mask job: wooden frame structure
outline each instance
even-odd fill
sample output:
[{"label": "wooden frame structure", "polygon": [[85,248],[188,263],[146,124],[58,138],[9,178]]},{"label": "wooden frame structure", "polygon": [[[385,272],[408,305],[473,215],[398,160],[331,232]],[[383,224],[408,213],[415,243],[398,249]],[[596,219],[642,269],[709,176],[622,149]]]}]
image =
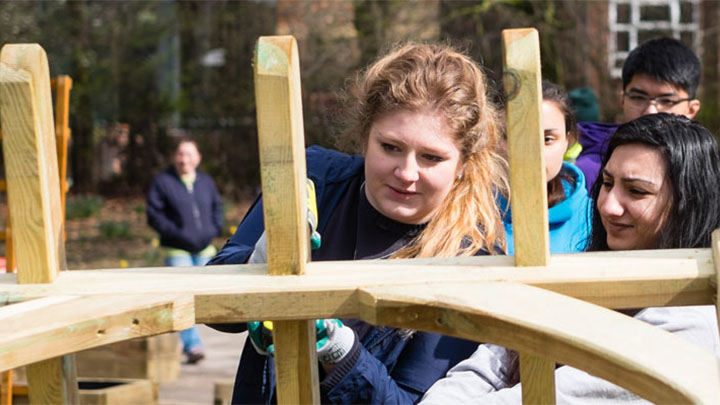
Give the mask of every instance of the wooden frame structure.
[{"label": "wooden frame structure", "polygon": [[[318,403],[317,371],[310,319],[336,317],[358,318],[374,324],[419,329],[503,345],[520,352],[524,403],[552,402],[554,362],[580,368],[658,403],[711,403],[720,398],[720,361],[708,352],[669,333],[608,309],[652,306],[717,304],[717,282],[720,264],[720,231],[715,231],[712,249],[588,253],[549,256],[547,240],[523,242],[525,233],[543,232],[546,223],[528,216],[526,223],[516,215],[516,256],[309,263],[303,191],[304,162],[297,45],[292,37],[264,37],[259,40],[255,59],[258,114],[265,216],[270,262],[266,265],[230,265],[199,268],[151,268],[59,272],[63,248],[61,232],[53,219],[59,203],[57,188],[50,187],[53,156],[47,155],[47,114],[43,115],[48,96],[32,92],[43,86],[47,63],[39,46],[5,46],[0,57],[0,103],[5,141],[26,147],[6,157],[11,191],[25,200],[24,205],[13,204],[13,216],[29,231],[18,234],[18,275],[0,275],[0,344],[0,370],[41,361],[36,367],[46,373],[29,382],[32,403],[71,402],[72,367],[55,357],[122,340],[186,328],[194,323],[239,322],[262,319],[277,320],[275,336],[279,403]],[[529,29],[504,32],[512,180],[514,185],[542,184],[527,196],[513,196],[513,210],[546,214],[542,170],[539,104],[539,56],[536,31]]]}]

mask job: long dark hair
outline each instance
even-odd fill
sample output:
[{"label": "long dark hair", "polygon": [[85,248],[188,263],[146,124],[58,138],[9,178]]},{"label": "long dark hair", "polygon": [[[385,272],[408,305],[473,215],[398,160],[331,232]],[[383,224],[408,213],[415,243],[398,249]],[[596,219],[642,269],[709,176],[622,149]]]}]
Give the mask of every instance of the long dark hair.
[{"label": "long dark hair", "polygon": [[[549,81],[544,80],[542,83],[542,91],[543,101],[553,103],[560,111],[563,114],[565,121],[566,134],[569,146],[575,143],[578,139],[576,121],[568,101],[567,93],[558,85]],[[551,207],[563,201],[566,197],[563,182],[575,182],[574,176],[561,172],[553,179],[547,182],[548,207]]]},{"label": "long dark hair", "polygon": [[[608,148],[602,162],[602,168],[606,165],[614,150],[621,145],[638,143],[659,149],[667,163],[666,177],[670,184],[672,193],[671,208],[660,236],[659,248],[697,248],[710,246],[712,230],[720,228],[720,152],[717,141],[711,133],[701,125],[683,116],[664,113],[643,116],[620,126],[610,140]],[[593,207],[592,230],[587,251],[609,250],[607,243],[607,235],[600,218],[597,202],[603,184],[601,172],[591,192],[594,203]]]}]

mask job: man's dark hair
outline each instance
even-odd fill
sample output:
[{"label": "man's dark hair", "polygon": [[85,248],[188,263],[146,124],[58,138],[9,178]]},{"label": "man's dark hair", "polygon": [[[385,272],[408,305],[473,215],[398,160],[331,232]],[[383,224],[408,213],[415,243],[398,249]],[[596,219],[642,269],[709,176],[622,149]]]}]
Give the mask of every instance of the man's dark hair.
[{"label": "man's dark hair", "polygon": [[700,80],[701,70],[699,59],[692,50],[674,38],[662,37],[648,40],[631,51],[624,63],[622,73],[623,89],[625,89],[636,74],[645,74],[657,80],[666,82],[687,92],[689,97],[694,98]]},{"label": "man's dark hair", "polygon": [[[711,233],[720,226],[720,150],[713,134],[701,125],[681,115],[658,113],[643,116],[620,126],[611,138],[601,166],[604,167],[617,147],[628,144],[639,143],[658,149],[667,163],[667,180],[671,189],[670,212],[660,233],[660,242],[658,248],[696,248],[709,247],[711,242]],[[608,250],[606,231],[602,224],[597,205],[598,197],[603,186],[602,174],[600,174],[591,191],[593,202],[592,232],[589,242],[588,250]]]}]

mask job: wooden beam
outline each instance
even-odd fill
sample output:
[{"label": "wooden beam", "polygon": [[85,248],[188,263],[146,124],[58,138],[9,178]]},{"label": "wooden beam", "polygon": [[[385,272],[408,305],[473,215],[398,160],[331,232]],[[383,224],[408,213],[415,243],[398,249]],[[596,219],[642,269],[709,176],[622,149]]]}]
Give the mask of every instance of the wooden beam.
[{"label": "wooden beam", "polygon": [[[541,110],[542,98],[539,38],[536,30],[531,28],[503,30],[504,68],[503,76],[506,101],[509,161],[511,177],[511,204],[515,250],[515,262],[517,266],[544,266],[550,261],[547,193],[545,172],[543,130]],[[545,403],[555,403],[554,372],[555,364],[543,357],[520,353],[523,404]]]},{"label": "wooden beam", "polygon": [[515,250],[515,262],[517,266],[543,266],[549,262],[549,241],[547,191],[544,157],[544,138],[541,111],[542,97],[539,41],[537,30],[530,28],[503,30],[504,69],[503,73],[507,118],[507,137],[511,182],[511,204]]},{"label": "wooden beam", "polygon": [[67,170],[68,142],[70,138],[69,117],[69,111],[70,91],[72,87],[72,79],[66,75],[61,75],[52,79],[52,86],[55,90],[56,101],[55,106],[55,133],[57,154],[59,181],[59,185],[61,200],[61,206],[62,218],[65,218],[66,197],[69,187],[67,180]]},{"label": "wooden beam", "polygon": [[[652,402],[659,403],[715,403],[720,396],[720,360],[706,349],[661,329],[622,314],[542,289],[513,283],[499,282],[470,285],[460,283],[439,287],[433,284],[408,289],[389,286],[361,290],[358,297],[361,318],[373,324],[424,330],[501,345],[517,351],[553,359],[560,363],[581,369],[620,386]],[[533,399],[524,397],[523,402]]]},{"label": "wooden beam", "polygon": [[[458,282],[442,285],[431,283],[414,285],[376,286],[356,290],[349,300],[357,317],[371,323],[424,330],[497,344],[532,355],[541,355],[580,369],[619,385],[653,402],[666,403],[704,403],[720,397],[720,361],[710,352],[663,330],[618,313],[542,289],[509,282],[489,282],[473,284]],[[127,329],[146,324],[143,318],[136,325],[127,318],[117,324],[100,322],[95,316],[99,314],[107,315],[111,309],[121,306],[131,307],[148,294],[133,296],[116,294],[83,298],[57,296],[5,307],[0,310],[0,321],[12,331],[0,338],[0,365],[10,361],[13,368],[19,364],[14,355],[26,356],[32,346],[51,356],[60,350],[76,350],[97,343],[98,337],[89,338],[102,327],[107,327],[103,336],[127,338]],[[184,321],[152,331],[178,329],[192,323],[190,310],[179,313],[188,315]],[[76,328],[85,328],[87,339],[61,336]],[[168,320],[158,309],[146,309],[151,319]],[[72,307],[85,309],[85,320],[79,313],[69,311]],[[179,307],[191,305],[181,295]],[[48,321],[48,312],[62,314]],[[88,307],[96,303],[104,307],[96,309]],[[314,315],[307,311],[300,316]],[[64,347],[66,342],[72,342],[69,348]],[[259,302],[265,298],[258,294]]]},{"label": "wooden beam", "polygon": [[[13,223],[13,246],[18,268],[18,279],[20,283],[50,283],[56,278],[60,269],[65,267],[65,251],[63,239],[63,220],[60,199],[60,193],[48,62],[44,50],[38,44],[11,44],[3,46],[0,56],[0,114],[2,118],[3,145],[9,213]],[[47,360],[28,366],[28,381],[30,389],[30,400],[34,403],[77,403],[77,386],[72,358],[66,357]]]},{"label": "wooden beam", "polygon": [[[53,296],[4,307],[0,311],[0,341],[2,345],[0,352],[0,371],[45,359],[129,339],[185,329],[195,324],[194,313],[194,301],[191,294],[116,294],[112,295],[80,296]],[[57,362],[39,373],[45,373],[62,363]]]},{"label": "wooden beam", "polygon": [[[270,275],[302,275],[309,257],[308,223],[305,202],[305,176],[304,139],[299,62],[297,43],[292,36],[261,37],[258,41],[255,57],[255,88],[263,197],[264,216],[268,253],[268,270]],[[310,320],[277,322],[273,331],[275,346],[278,401],[282,403],[320,403],[319,394],[314,321]]]},{"label": "wooden beam", "polygon": [[13,231],[20,283],[45,283],[54,281],[60,268],[65,268],[64,245],[62,238],[62,222],[58,169],[47,58],[43,49],[38,44],[22,45],[4,45],[0,57],[0,99],[3,134],[3,146],[10,212],[14,224]]},{"label": "wooden beam", "polygon": [[597,252],[553,256],[553,263],[546,267],[513,268],[512,257],[492,256],[463,258],[399,259],[390,261],[308,262],[304,277],[267,277],[266,265],[228,265],[207,267],[114,269],[62,272],[54,284],[16,285],[16,274],[0,274],[0,303],[15,303],[51,295],[106,295],[124,291],[155,294],[182,293],[196,294],[196,318],[198,322],[242,322],[260,319],[297,319],[303,317],[342,317],[352,314],[348,300],[354,289],[384,285],[404,285],[411,289],[418,285],[431,284],[441,286],[446,283],[463,282],[473,285],[487,281],[511,281],[540,287],[611,308],[635,308],[651,306],[714,305],[716,288],[712,282],[717,278],[710,249],[681,249],[677,250]]}]

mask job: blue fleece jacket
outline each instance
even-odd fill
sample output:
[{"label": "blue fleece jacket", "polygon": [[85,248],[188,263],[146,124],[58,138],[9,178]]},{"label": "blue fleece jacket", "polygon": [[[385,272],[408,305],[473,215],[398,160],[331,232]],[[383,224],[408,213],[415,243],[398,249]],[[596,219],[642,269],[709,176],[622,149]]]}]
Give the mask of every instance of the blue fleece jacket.
[{"label": "blue fleece jacket", "polygon": [[[433,383],[444,376],[451,367],[469,356],[477,347],[477,343],[432,333],[417,331],[410,336],[395,328],[369,325],[359,320],[350,320],[346,323],[356,334],[355,344],[346,357],[329,373],[321,375],[320,389],[323,403],[365,403],[406,404],[416,402]],[[334,211],[342,208],[344,194],[357,191],[349,191],[351,184],[359,185],[362,181],[364,161],[361,157],[347,155],[318,147],[309,147],[306,152],[308,176],[315,184],[319,218],[318,230],[321,234],[329,229],[328,224]],[[232,403],[276,403],[273,359],[258,354],[250,344],[245,344],[236,377]],[[262,217],[262,203],[258,200],[245,217],[236,232],[210,264],[246,263],[264,229]],[[244,330],[244,324],[234,325],[210,325],[216,329],[235,332]],[[324,241],[323,246],[326,250],[330,244]]]},{"label": "blue fleece jacket", "polygon": [[[564,163],[560,173],[570,174],[573,178],[574,182],[563,181],[566,198],[549,209],[549,226],[550,248],[551,253],[570,253],[584,251],[585,243],[590,234],[591,226],[590,220],[592,203],[585,187],[585,180],[582,172],[572,164]],[[501,198],[499,202],[501,209],[505,213],[504,222],[508,243],[508,254],[514,254],[514,244],[511,212],[506,199]]]}]

